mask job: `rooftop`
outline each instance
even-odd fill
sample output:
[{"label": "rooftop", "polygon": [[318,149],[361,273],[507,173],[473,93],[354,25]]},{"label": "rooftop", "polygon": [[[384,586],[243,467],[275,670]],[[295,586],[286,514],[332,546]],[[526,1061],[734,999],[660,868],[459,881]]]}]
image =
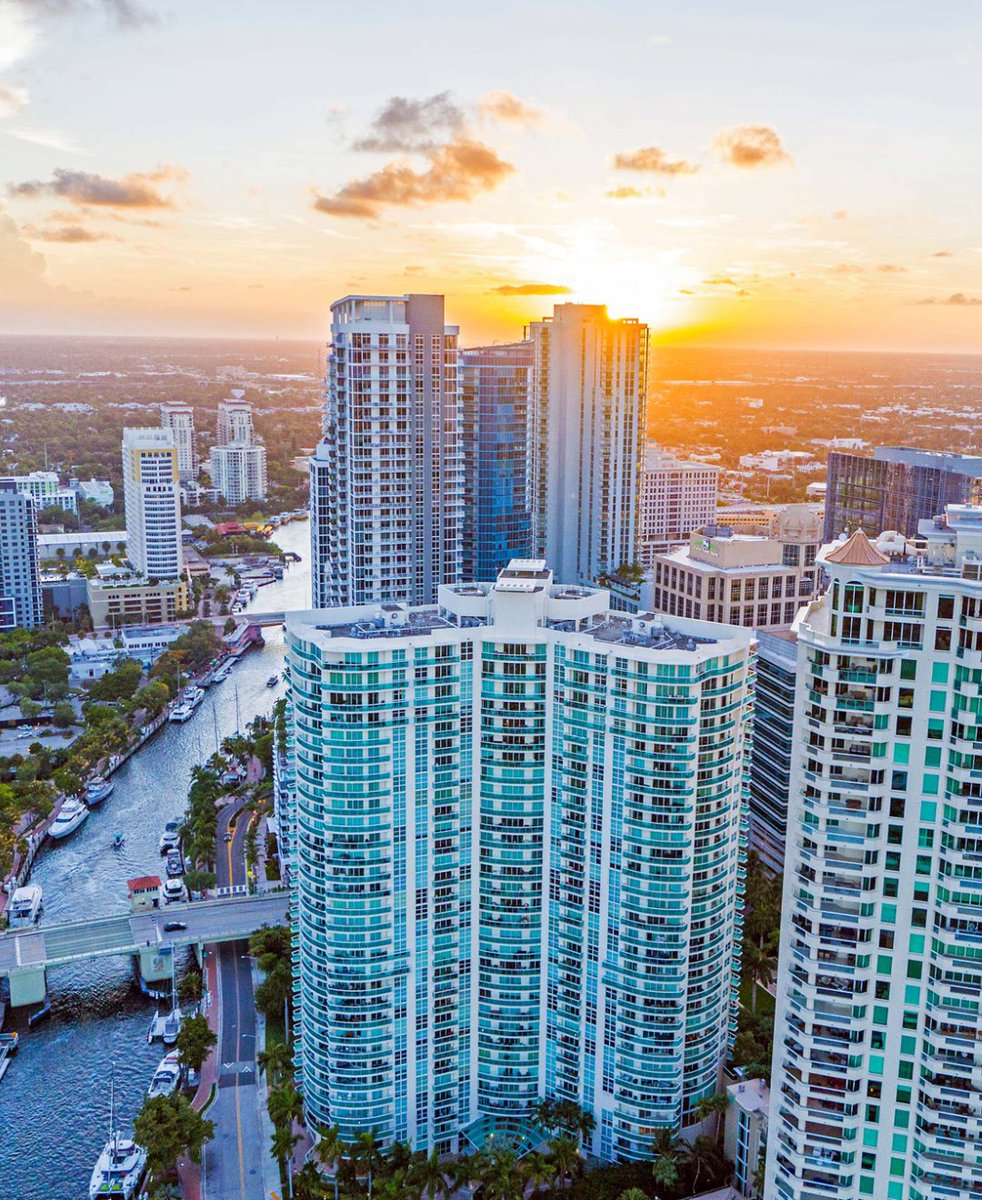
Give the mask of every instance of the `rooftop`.
[{"label": "rooftop", "polygon": [[891,560],[877,549],[861,529],[857,529],[845,542],[839,544],[825,555],[825,561],[846,565],[869,566],[885,565]]}]

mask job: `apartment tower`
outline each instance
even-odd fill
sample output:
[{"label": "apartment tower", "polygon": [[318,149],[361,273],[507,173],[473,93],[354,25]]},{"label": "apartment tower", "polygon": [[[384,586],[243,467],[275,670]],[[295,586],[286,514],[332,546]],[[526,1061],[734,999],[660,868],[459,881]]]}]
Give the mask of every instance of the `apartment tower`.
[{"label": "apartment tower", "polygon": [[765,1195],[768,1200],[965,1200],[982,1195],[982,1042],[979,1037],[982,994],[982,907],[979,888],[982,845],[982,509],[951,505],[943,519],[922,521],[916,539],[880,538],[875,546],[859,529],[848,540],[826,545],[819,556],[830,586],[798,620],[798,664],[784,893]]},{"label": "apartment tower", "polygon": [[162,428],[128,428],[123,430],[122,451],[125,513],[129,560],[137,573],[148,578],[171,580],[179,578],[182,571],[180,490],[178,468],[178,453],[172,429]]},{"label": "apartment tower", "polygon": [[707,623],[610,614],[605,591],[557,584],[543,560],[514,560],[492,582],[440,586],[437,607],[368,604],[288,615],[289,710],[281,795],[293,841],[300,1060],[305,1105],[317,1125],[338,1125],[345,1140],[373,1128],[381,1141],[446,1152],[534,1140],[532,1111],[542,1095],[577,1101],[596,1117],[590,1152],[610,1160],[648,1159],[655,1130],[695,1126],[698,1101],[715,1093],[735,1030],[745,826],[744,775],[752,680],[750,632]]},{"label": "apartment tower", "polygon": [[558,578],[587,585],[637,558],[640,472],[645,420],[648,327],[633,319],[611,320],[604,306],[564,304],[555,306],[553,316],[530,324],[530,336],[533,346],[533,403],[530,470],[532,491],[534,552],[548,559]]},{"label": "apartment tower", "polygon": [[36,502],[31,496],[19,490],[14,482],[0,480],[0,633],[17,628],[33,628],[43,623],[43,612],[39,565]]},{"label": "apartment tower", "polygon": [[183,482],[192,481],[198,476],[198,461],[194,422],[194,411],[191,406],[178,403],[170,403],[161,406],[161,426],[173,432],[177,453],[179,479]]},{"label": "apartment tower", "polygon": [[460,579],[463,506],[457,328],[444,323],[444,297],[436,295],[409,295],[402,297],[348,296],[332,305],[332,338],[324,435],[310,461],[310,495],[313,605],[317,607],[388,601],[415,604],[434,603],[439,584]]}]

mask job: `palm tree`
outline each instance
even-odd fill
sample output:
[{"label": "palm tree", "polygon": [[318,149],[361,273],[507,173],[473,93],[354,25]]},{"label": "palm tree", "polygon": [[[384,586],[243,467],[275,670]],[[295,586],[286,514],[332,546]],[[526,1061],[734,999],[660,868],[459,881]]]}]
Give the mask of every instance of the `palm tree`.
[{"label": "palm tree", "polygon": [[294,1121],[302,1120],[303,1114],[303,1103],[302,1098],[291,1082],[284,1082],[270,1092],[267,1101],[267,1109],[274,1126],[291,1128]]},{"label": "palm tree", "polygon": [[582,1163],[577,1139],[569,1134],[564,1134],[550,1140],[549,1145],[549,1156],[553,1163],[558,1177],[560,1187],[564,1186],[581,1167]]},{"label": "palm tree", "polygon": [[695,1191],[704,1172],[710,1179],[722,1169],[724,1161],[714,1138],[699,1134],[687,1149],[686,1160],[693,1172],[691,1187]]},{"label": "palm tree", "polygon": [[777,965],[777,961],[769,947],[760,945],[745,937],[742,948],[742,962],[745,976],[751,980],[751,1014],[755,1016],[758,985],[766,987],[772,982]]},{"label": "palm tree", "polygon": [[271,1141],[271,1149],[274,1157],[279,1162],[281,1177],[288,1171],[287,1162],[291,1159],[294,1146],[301,1140],[300,1135],[293,1132],[292,1124],[275,1126]]},{"label": "palm tree", "polygon": [[419,1195],[425,1195],[430,1200],[448,1200],[454,1190],[454,1186],[448,1179],[438,1151],[434,1149],[427,1157],[419,1157],[413,1164],[409,1173],[409,1180],[412,1186],[417,1189]]},{"label": "palm tree", "polygon": [[347,1146],[340,1137],[339,1129],[336,1125],[328,1128],[317,1143],[316,1152],[317,1156],[322,1163],[330,1169],[336,1169],[338,1164],[348,1150]]},{"label": "palm tree", "polygon": [[523,1167],[526,1178],[532,1185],[533,1192],[549,1187],[555,1178],[556,1174],[555,1164],[545,1155],[538,1153],[531,1153],[524,1160]]},{"label": "palm tree", "polygon": [[280,1077],[292,1074],[292,1050],[286,1042],[276,1042],[269,1049],[259,1053],[257,1060],[259,1070],[267,1072],[272,1083]]},{"label": "palm tree", "polygon": [[667,1155],[661,1155],[653,1162],[652,1173],[653,1180],[658,1187],[672,1188],[678,1183],[679,1173],[675,1161]]},{"label": "palm tree", "polygon": [[647,1193],[638,1187],[633,1187],[625,1190],[618,1196],[617,1200],[649,1200]]},{"label": "palm tree", "polygon": [[525,1181],[524,1175],[519,1168],[517,1157],[512,1150],[505,1148],[495,1148],[477,1156],[478,1169],[477,1178],[485,1200],[523,1200]]},{"label": "palm tree", "polygon": [[382,1153],[373,1130],[367,1130],[358,1134],[353,1147],[353,1157],[356,1163],[367,1175],[368,1193],[369,1200],[371,1200],[372,1194],[374,1173],[382,1162]]},{"label": "palm tree", "polygon": [[729,1100],[727,1093],[717,1093],[713,1095],[702,1097],[694,1107],[694,1115],[701,1122],[714,1117],[714,1139],[718,1144],[720,1140],[721,1128],[721,1120],[728,1108]]}]

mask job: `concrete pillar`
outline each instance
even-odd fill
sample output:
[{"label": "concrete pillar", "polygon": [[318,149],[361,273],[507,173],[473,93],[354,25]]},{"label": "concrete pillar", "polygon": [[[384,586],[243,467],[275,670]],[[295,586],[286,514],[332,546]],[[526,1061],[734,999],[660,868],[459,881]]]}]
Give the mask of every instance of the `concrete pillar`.
[{"label": "concrete pillar", "polygon": [[46,995],[46,975],[43,967],[14,969],[9,976],[10,1003],[13,1008],[42,1003]]},{"label": "concrete pillar", "polygon": [[160,948],[156,946],[140,949],[138,956],[138,963],[141,977],[145,983],[151,984],[160,982],[164,980],[170,981],[172,973],[172,953],[169,949],[161,954]]}]

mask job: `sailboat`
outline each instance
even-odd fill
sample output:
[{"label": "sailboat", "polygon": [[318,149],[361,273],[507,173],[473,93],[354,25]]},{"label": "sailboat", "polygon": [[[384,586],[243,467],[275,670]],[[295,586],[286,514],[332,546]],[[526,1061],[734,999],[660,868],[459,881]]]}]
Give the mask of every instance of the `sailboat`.
[{"label": "sailboat", "polygon": [[103,1197],[115,1197],[130,1200],[135,1196],[146,1167],[147,1151],[138,1145],[130,1138],[123,1137],[115,1126],[114,1097],[114,1063],[111,1076],[110,1102],[109,1139],[103,1149],[92,1172],[89,1188],[89,1200],[98,1200]]}]

